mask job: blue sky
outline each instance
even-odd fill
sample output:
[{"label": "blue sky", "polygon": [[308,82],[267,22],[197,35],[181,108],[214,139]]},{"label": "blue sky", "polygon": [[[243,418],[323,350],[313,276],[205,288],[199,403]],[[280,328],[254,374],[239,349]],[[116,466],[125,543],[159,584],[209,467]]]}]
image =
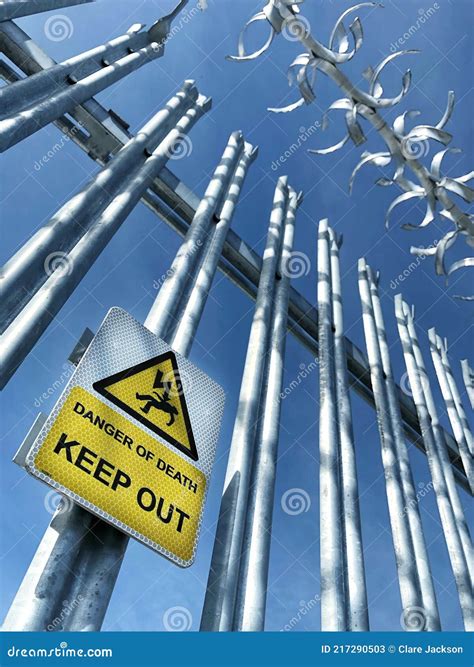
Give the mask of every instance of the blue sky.
[{"label": "blue sky", "polygon": [[[311,269],[293,285],[313,303],[316,297],[316,229],[319,218],[327,217],[344,239],[341,255],[347,336],[365,350],[357,282],[357,260],[363,254],[374,268],[381,270],[382,303],[392,350],[395,377],[400,381],[405,371],[393,311],[393,300],[400,287],[407,301],[416,305],[416,322],[427,364],[432,369],[425,332],[432,325],[449,340],[449,356],[461,387],[459,359],[474,355],[472,344],[472,304],[455,301],[451,295],[468,291],[472,278],[466,271],[455,274],[449,286],[435,275],[430,258],[420,262],[400,284],[399,277],[413,261],[410,244],[430,245],[450,229],[440,218],[422,233],[400,230],[401,221],[420,222],[423,208],[409,203],[395,212],[389,232],[384,229],[384,214],[397,190],[372,187],[378,173],[370,167],[359,174],[351,197],[347,191],[348,180],[361,152],[350,145],[332,156],[309,156],[305,146],[326,147],[341,138],[344,127],[337,114],[326,133],[319,129],[280,169],[271,167],[307,129],[320,122],[322,113],[341,94],[321,73],[317,78],[317,102],[292,114],[275,116],[265,110],[297,99],[286,80],[286,67],[302,49],[280,36],[258,62],[230,63],[224,57],[235,52],[239,29],[263,4],[255,1],[208,0],[208,9],[187,22],[167,46],[165,55],[97,96],[101,103],[126,119],[134,132],[177,90],[185,78],[195,78],[200,92],[213,97],[213,109],[191,131],[192,151],[188,158],[170,161],[169,167],[201,195],[232,131],[241,128],[247,140],[260,146],[260,154],[249,173],[232,228],[262,253],[275,181],[286,172],[293,187],[304,190],[305,198],[298,215],[295,249],[307,253]],[[1,611],[4,616],[48,522],[48,489],[13,465],[10,460],[39,409],[49,412],[60,394],[52,385],[66,381],[66,359],[86,325],[95,331],[110,306],[120,306],[143,322],[156,293],[152,284],[169,266],[179,244],[178,236],[140,204],[133,212],[2,393],[3,440],[1,449],[2,507],[0,522],[2,577]],[[254,304],[223,276],[217,275],[191,355],[191,359],[225,388],[227,403],[196,564],[183,571],[139,544],[131,542],[104,624],[105,630],[163,630],[166,611],[179,605],[190,612],[193,630],[198,629],[228,451]],[[457,91],[457,105],[448,129],[464,152],[445,161],[455,176],[468,172],[472,164],[472,8],[470,0],[423,2],[416,0],[387,0],[384,10],[361,10],[366,40],[359,54],[344,69],[362,86],[361,71],[377,64],[430,6],[436,11],[402,46],[422,49],[421,55],[408,57],[386,72],[387,93],[399,91],[402,67],[411,66],[414,77],[411,91],[388,119],[409,108],[420,108],[422,122],[437,123],[444,110],[448,89]],[[298,615],[295,631],[320,629],[320,605],[309,602],[319,594],[318,379],[315,370],[283,402],[266,628],[278,631]],[[2,209],[2,263],[97,171],[97,166],[70,141],[40,170],[34,166],[62,136],[51,125],[3,154]],[[373,630],[400,629],[400,605],[375,414],[358,396],[352,395],[371,624]],[[71,20],[72,34],[63,41],[50,41],[44,28],[50,13],[22,19],[18,23],[57,61],[122,34],[134,22],[150,24],[173,5],[172,1],[101,0],[92,4],[60,11]],[[420,503],[444,630],[462,629],[458,602],[433,491],[427,491]],[[325,43],[345,2],[307,0],[304,10],[315,36]],[[310,353],[289,336],[284,381],[286,387],[311,361]],[[291,517],[282,510],[281,497],[293,487],[304,490],[311,498],[306,512]],[[430,480],[426,458],[410,445],[415,482],[423,490]],[[382,142],[372,132],[364,149],[383,150]],[[453,260],[466,255],[469,248],[460,242],[449,254]],[[436,382],[432,382],[444,425],[448,424]],[[261,25],[252,32],[250,43],[257,45],[266,28]],[[473,514],[466,493],[459,491],[472,525]],[[438,150],[431,145],[427,160]]]}]

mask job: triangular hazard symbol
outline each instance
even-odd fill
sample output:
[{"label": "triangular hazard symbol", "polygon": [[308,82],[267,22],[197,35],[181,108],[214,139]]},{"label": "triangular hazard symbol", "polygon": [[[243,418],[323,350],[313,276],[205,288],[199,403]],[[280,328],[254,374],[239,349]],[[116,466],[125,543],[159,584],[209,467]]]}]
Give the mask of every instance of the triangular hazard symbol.
[{"label": "triangular hazard symbol", "polygon": [[190,421],[176,358],[173,352],[169,351],[165,353],[93,383],[93,389],[152,431],[194,460],[198,461],[198,455]]}]

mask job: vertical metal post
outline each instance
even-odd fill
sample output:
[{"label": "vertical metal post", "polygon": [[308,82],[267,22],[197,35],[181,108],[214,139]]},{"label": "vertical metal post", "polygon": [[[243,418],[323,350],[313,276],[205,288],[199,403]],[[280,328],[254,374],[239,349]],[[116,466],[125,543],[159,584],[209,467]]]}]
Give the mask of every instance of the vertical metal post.
[{"label": "vertical metal post", "polygon": [[206,593],[201,623],[201,630],[208,631],[214,630],[228,631],[232,629],[234,616],[237,583],[247,509],[252,461],[254,454],[255,435],[260,404],[266,356],[269,348],[270,324],[275,287],[275,279],[280,251],[282,231],[288,203],[287,177],[280,177],[276,186],[258,290],[255,312],[251,328],[235,423],[230,450]]},{"label": "vertical metal post", "polygon": [[[62,620],[62,626],[55,627],[55,631],[76,632],[96,632],[100,631],[113,593],[130,538],[113,526],[93,516],[89,529],[78,541],[77,550],[72,572],[68,572],[62,599],[76,602],[74,607],[65,619],[63,614],[51,614],[51,606],[46,613],[45,622],[50,622],[55,615]],[[34,630],[43,630],[36,622]],[[81,509],[76,504],[71,512]],[[61,608],[61,603],[56,599],[57,608]],[[70,524],[67,524],[66,532],[70,532]]]},{"label": "vertical metal post", "polygon": [[142,25],[132,26],[126,34],[113,40],[31,76],[0,89],[0,101],[2,112],[0,123],[0,151],[4,151],[93,97],[98,93],[148,62],[162,56],[172,20],[188,0],[182,0],[172,13],[156,22],[148,31],[140,32]]},{"label": "vertical metal post", "polygon": [[93,2],[95,0],[5,0],[0,7],[0,21],[15,19],[25,16],[46,12],[52,10],[58,10],[66,7]]},{"label": "vertical metal post", "polygon": [[196,103],[183,117],[138,170],[133,170],[129,178],[112,201],[100,214],[67,256],[62,263],[62,269],[54,271],[48,279],[21,311],[3,334],[3,344],[0,358],[1,364],[0,387],[4,386],[64,304],[102,251],[164,166],[172,154],[174,146],[208,109],[211,101],[201,95]]},{"label": "vertical metal post", "polygon": [[179,92],[170,99],[164,108],[157,112],[119,152],[95,175],[91,181],[59,209],[48,222],[35,233],[6,263],[1,271],[0,285],[2,296],[0,308],[0,332],[4,331],[16,316],[47,279],[54,267],[54,258],[61,260],[65,253],[69,252],[94,221],[95,217],[106,208],[138,167],[144,164],[147,158],[187,111],[196,104],[198,93],[193,81],[186,81]]},{"label": "vertical metal post", "polygon": [[319,372],[319,387],[320,401],[319,424],[320,478],[320,560],[321,582],[321,631],[344,631],[348,628],[346,601],[344,586],[345,578],[343,515],[340,470],[340,457],[334,351],[334,333],[332,311],[331,265],[328,220],[320,220],[318,234],[318,281],[317,292],[318,314]]},{"label": "vertical metal post", "polygon": [[208,294],[223,250],[234,212],[249,166],[256,158],[258,149],[245,142],[244,149],[226,194],[222,207],[213,214],[216,221],[215,227],[211,231],[205,251],[201,255],[201,262],[195,283],[192,287],[192,292],[187,299],[184,294],[184,306],[179,303],[176,319],[178,323],[173,334],[175,343],[179,344],[185,356],[188,352],[184,340],[192,340],[193,334],[196,330],[200,320],[205,302],[203,296]]},{"label": "vertical metal post", "polygon": [[406,303],[404,303],[401,295],[396,295],[395,300],[395,309],[399,333],[403,348],[406,366],[422,432],[446,542],[457,587],[466,630],[474,630],[474,603],[472,587],[472,573],[468,570],[474,566],[470,536],[455,485],[453,475],[439,423],[436,409],[413,322],[413,318]]},{"label": "vertical metal post", "polygon": [[[217,167],[193,218],[192,225],[172,264],[161,287],[158,295],[147,317],[146,326],[154,331],[159,331],[159,335],[164,338],[169,338],[176,323],[180,304],[176,298],[176,294],[183,295],[188,276],[196,268],[202,250],[205,246],[212,223],[212,219],[218,206],[221,201],[237,167],[244,148],[243,136],[239,130],[231,134],[221,161]],[[166,322],[166,329],[163,328],[163,322]]]},{"label": "vertical metal post", "polygon": [[[60,616],[62,600],[80,600],[65,620],[61,630],[72,631],[100,631],[128,543],[128,536],[74,504],[63,502],[54,517],[36,553],[10,609],[3,626],[4,630],[45,630],[56,616]],[[177,302],[195,278],[193,269],[182,261],[176,269],[182,274],[182,280],[175,280],[175,298]],[[144,324],[157,335],[163,335],[173,325],[173,312],[163,312],[161,319],[147,318]],[[229,147],[233,148],[231,162],[238,158],[241,133],[232,133],[220,164],[229,164]],[[203,240],[202,219],[196,216],[183,242],[183,246],[189,246],[190,238]],[[168,339],[173,348],[182,353],[190,348],[190,342],[184,335],[180,342]],[[221,178],[221,187],[224,192],[233,174],[232,168],[224,174],[218,168]],[[200,291],[200,297],[204,303],[198,307],[201,314],[207,297],[207,292]],[[205,245],[200,243],[196,254],[203,252]],[[195,328],[189,331],[189,336],[194,338]],[[183,256],[182,249],[177,254]],[[154,311],[153,305],[149,315]]]},{"label": "vertical metal post", "polygon": [[474,455],[474,445],[472,432],[470,428],[468,419],[463,406],[460,393],[451,368],[447,354],[447,348],[442,342],[440,337],[438,335],[437,339],[443,365],[444,371],[446,375],[450,391],[452,395],[454,403],[463,431],[468,450],[470,452],[471,456]]},{"label": "vertical metal post", "polygon": [[[42,61],[42,67],[31,67],[31,59],[37,57],[36,48],[31,55],[27,49],[27,59],[21,59],[19,51],[28,39],[26,35],[15,22],[0,23],[0,50],[22,69],[25,68],[29,75],[19,79],[2,88],[0,92],[1,109],[0,116],[2,120],[12,117],[61,91],[68,90],[76,81],[104,68],[106,62],[110,64],[132,52],[149,44],[150,40],[147,32],[141,31],[142,25],[138,24],[132,25],[126,33],[88,50],[71,57],[60,63],[56,62],[40,50]],[[22,60],[28,60],[25,66]]]},{"label": "vertical metal post", "polygon": [[463,379],[470,403],[473,410],[474,410],[474,372],[472,368],[471,368],[467,359],[463,359],[465,360],[461,360],[461,367],[462,371]]},{"label": "vertical metal post", "polygon": [[[411,609],[423,609],[423,604],[417,572],[414,546],[406,511],[407,501],[404,494],[398,458],[398,454],[384,375],[384,370],[378,340],[377,331],[365,260],[360,258],[358,267],[359,275],[359,289],[362,307],[364,332],[371,373],[371,379],[376,405],[381,445],[383,467],[385,472],[387,499],[398,573],[399,584],[404,618],[408,620],[412,615]],[[410,629],[409,621],[405,626]]]},{"label": "vertical metal post", "polygon": [[92,514],[63,499],[59,505],[40,543],[3,623],[2,630],[11,631],[45,631],[54,618],[60,616],[62,600],[68,599],[66,592],[67,584],[74,575],[73,570],[74,560],[81,546],[81,541],[89,533],[94,518]]},{"label": "vertical metal post", "polygon": [[470,575],[472,581],[474,581],[474,551],[462,505],[460,501],[448,455],[442,427],[439,420],[436,406],[431,389],[430,383],[419,344],[414,323],[414,310],[409,308],[402,300],[406,321],[407,330],[411,341],[413,354],[418,370],[421,387],[423,391],[423,396],[427,409],[434,439],[443,467],[443,471],[455,517]]},{"label": "vertical metal post", "polygon": [[339,452],[343,516],[345,589],[348,631],[369,631],[368,607],[364,563],[358,490],[358,483],[351,410],[347,365],[347,355],[345,346],[339,252],[340,244],[333,229],[328,227],[331,266],[332,323],[334,342],[334,368],[335,374],[337,418],[339,433]]},{"label": "vertical metal post", "polygon": [[[470,451],[470,444],[472,448],[472,435],[469,429],[466,416],[461,404],[461,415],[458,408],[460,404],[456,401],[452,391],[452,387],[454,380],[449,381],[447,368],[449,364],[444,346],[440,337],[436,333],[435,329],[431,328],[428,333],[431,354],[437,377],[448,415],[458,447],[461,458],[471,490],[474,494],[474,461]],[[460,402],[459,393],[457,397]]]},{"label": "vertical metal post", "polygon": [[[28,109],[35,108],[38,103],[69,89],[81,80],[110,66],[120,65],[124,57],[152,45],[153,51],[149,56],[154,59],[163,56],[165,43],[173,20],[188,0],[183,1],[168,15],[161,18],[151,26],[148,31],[143,31],[143,24],[134,24],[122,35],[67,59],[58,64],[37,47],[32,49],[30,45],[26,47],[26,57],[21,58],[21,51],[25,46],[25,41],[32,42],[15,23],[7,22],[0,25],[0,49],[22,69],[26,69],[30,75],[2,88],[0,92],[0,118],[4,119]],[[37,58],[41,59],[41,65],[38,69]]]},{"label": "vertical metal post", "polygon": [[280,421],[281,395],[283,378],[291,267],[290,263],[294,237],[296,210],[302,197],[289,187],[289,199],[278,271],[279,275],[275,288],[274,305],[270,327],[270,339],[269,352],[266,361],[251,477],[247,512],[237,587],[233,631],[263,631],[264,627],[269,564],[272,521]]},{"label": "vertical metal post", "polygon": [[[65,114],[70,112],[76,107],[127,75],[136,70],[152,59],[157,50],[156,43],[131,53],[111,64],[79,81],[70,84],[70,88],[63,90],[47,99],[39,102],[36,106],[22,110],[12,117],[0,121],[0,152],[5,151]],[[15,87],[15,83],[10,85]]]},{"label": "vertical metal post", "polygon": [[369,284],[374,320],[387,395],[388,406],[394,437],[405,505],[404,510],[408,519],[409,527],[413,544],[416,566],[416,572],[419,582],[422,600],[422,609],[415,610],[411,615],[409,609],[404,617],[404,625],[408,628],[416,621],[418,629],[424,629],[428,631],[437,631],[441,630],[438,608],[424,535],[410,462],[401,422],[400,409],[390,362],[390,356],[382,310],[378,290],[378,281],[374,276],[371,268],[367,266],[367,277]]}]

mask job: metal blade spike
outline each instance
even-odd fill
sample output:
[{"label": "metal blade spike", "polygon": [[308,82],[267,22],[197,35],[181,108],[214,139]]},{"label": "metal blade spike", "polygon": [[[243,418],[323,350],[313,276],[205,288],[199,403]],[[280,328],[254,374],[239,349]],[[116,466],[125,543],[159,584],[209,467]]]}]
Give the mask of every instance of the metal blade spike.
[{"label": "metal blade spike", "polygon": [[267,21],[267,18],[264,12],[259,12],[252,17],[245,25],[240,33],[238,41],[238,56],[234,56],[230,55],[225,58],[230,61],[247,61],[256,59],[266,51],[272,43],[276,33],[274,28],[271,24],[269,36],[263,46],[252,53],[247,54],[245,48],[244,36],[246,31],[251,24],[264,20]]},{"label": "metal blade spike", "polygon": [[389,222],[390,216],[393,210],[400,204],[413,198],[421,198],[425,196],[424,192],[416,192],[406,192],[396,197],[390,205],[387,211],[385,219],[385,226],[387,230],[389,227]]},{"label": "metal blade spike", "polygon": [[447,123],[450,119],[453,112],[455,101],[455,95],[454,91],[448,91],[448,97],[447,106],[445,111],[442,117],[436,126],[438,129],[442,129]]},{"label": "metal blade spike", "polygon": [[444,257],[447,250],[453,245],[456,240],[460,230],[456,230],[448,232],[438,243],[436,248],[435,259],[435,270],[437,275],[447,275]]},{"label": "metal blade spike", "polygon": [[372,163],[376,166],[382,167],[388,165],[391,161],[392,157],[390,153],[384,152],[370,154],[364,153],[361,159],[354,169],[349,180],[349,192],[352,193],[353,185],[355,177],[359,171],[363,166],[367,164]]}]

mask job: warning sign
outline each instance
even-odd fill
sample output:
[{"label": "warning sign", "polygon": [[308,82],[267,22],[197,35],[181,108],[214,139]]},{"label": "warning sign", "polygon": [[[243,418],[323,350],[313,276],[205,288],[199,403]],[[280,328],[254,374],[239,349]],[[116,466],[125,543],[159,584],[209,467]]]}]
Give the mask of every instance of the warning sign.
[{"label": "warning sign", "polygon": [[194,460],[198,459],[197,452],[185,399],[183,386],[180,377],[175,354],[171,351],[94,383],[94,389],[137,420],[186,454]]},{"label": "warning sign", "polygon": [[113,308],[108,314],[57,403],[26,458],[26,467],[31,473],[71,498],[77,503],[184,567],[193,563],[224,404],[223,390],[201,371],[121,309]]},{"label": "warning sign", "polygon": [[141,532],[187,561],[191,558],[199,520],[199,514],[206,488],[206,479],[203,473],[143,432],[102,402],[80,387],[75,387],[70,393],[35,459],[36,467],[56,481],[118,519],[132,529]]}]

